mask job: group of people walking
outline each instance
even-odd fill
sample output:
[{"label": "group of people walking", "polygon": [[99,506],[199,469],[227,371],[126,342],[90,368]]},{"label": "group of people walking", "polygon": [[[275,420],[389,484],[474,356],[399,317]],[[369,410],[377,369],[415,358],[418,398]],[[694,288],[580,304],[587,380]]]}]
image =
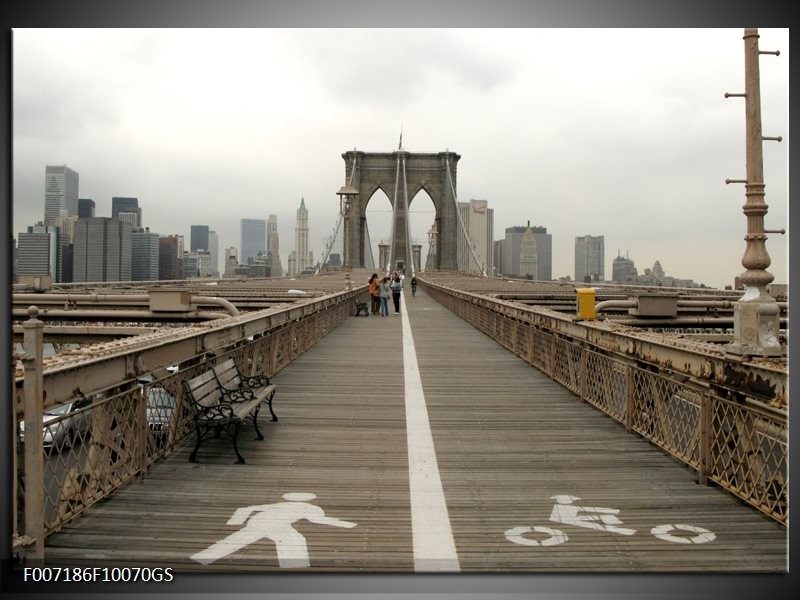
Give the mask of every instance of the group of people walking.
[{"label": "group of people walking", "polygon": [[[392,298],[395,314],[400,315],[400,296],[402,292],[405,278],[403,271],[394,271],[391,276],[385,276],[381,279],[377,273],[373,273],[369,280],[369,291],[371,298],[371,311],[373,315],[379,312],[381,316],[389,316],[389,298]],[[416,289],[416,277],[412,277],[412,294],[415,295]]]}]

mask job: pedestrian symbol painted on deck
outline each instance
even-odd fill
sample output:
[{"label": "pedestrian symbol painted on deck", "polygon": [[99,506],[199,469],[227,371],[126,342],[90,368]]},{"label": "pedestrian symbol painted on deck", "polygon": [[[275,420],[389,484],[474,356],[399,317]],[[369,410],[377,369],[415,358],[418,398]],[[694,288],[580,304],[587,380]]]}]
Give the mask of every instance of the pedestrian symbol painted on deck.
[{"label": "pedestrian symbol painted on deck", "polygon": [[[571,495],[558,495],[550,497],[555,501],[550,517],[552,522],[570,525],[623,535],[632,535],[637,532],[633,529],[619,526],[623,524],[618,515],[620,509],[574,505],[581,498]],[[516,544],[531,546],[552,546],[562,544],[568,541],[568,536],[559,529],[539,526],[521,526],[505,530],[505,538]],[[714,533],[701,527],[682,524],[664,524],[653,527],[650,532],[656,538],[670,542],[686,544],[701,544],[713,541],[716,537]],[[547,536],[540,540],[527,536],[534,533]],[[695,534],[689,537],[675,534],[681,532]]]},{"label": "pedestrian symbol painted on deck", "polygon": [[281,496],[286,502],[250,506],[237,509],[226,523],[230,525],[243,525],[240,529],[190,557],[193,560],[207,565],[262,539],[272,540],[275,544],[280,568],[303,568],[311,566],[305,537],[293,528],[293,524],[304,519],[313,523],[343,528],[353,528],[358,524],[333,517],[326,516],[322,508],[310,503],[317,496],[312,493],[288,493]]}]

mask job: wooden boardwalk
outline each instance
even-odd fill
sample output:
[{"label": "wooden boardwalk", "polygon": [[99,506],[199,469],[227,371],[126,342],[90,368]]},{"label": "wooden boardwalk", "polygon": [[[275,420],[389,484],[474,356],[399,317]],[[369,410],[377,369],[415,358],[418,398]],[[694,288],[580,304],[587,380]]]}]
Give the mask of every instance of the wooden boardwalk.
[{"label": "wooden boardwalk", "polygon": [[[420,292],[413,299],[407,289],[404,315],[352,317],[273,378],[278,387],[274,407],[281,421],[270,422],[267,410],[260,421],[266,440],[252,441],[252,426],[243,427],[240,446],[248,464],[236,465],[229,439],[204,441],[195,464],[186,461],[194,443],[190,436],[168,457],[154,465],[145,480],[126,486],[47,539],[46,562],[53,565],[134,565],[220,572],[293,570],[364,572],[460,571],[469,572],[785,572],[788,567],[788,530],[718,488],[697,485],[693,472],[522,361]],[[403,321],[410,325],[419,373],[409,363],[409,339],[403,337]],[[246,525],[227,521],[243,507],[258,507]],[[430,438],[424,437],[425,421],[430,424]]]}]

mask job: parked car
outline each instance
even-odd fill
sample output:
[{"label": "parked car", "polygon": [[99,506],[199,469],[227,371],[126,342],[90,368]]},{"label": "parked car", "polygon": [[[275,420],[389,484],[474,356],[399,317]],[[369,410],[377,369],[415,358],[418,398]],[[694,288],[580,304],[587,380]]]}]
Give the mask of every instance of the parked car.
[{"label": "parked car", "polygon": [[151,377],[139,379],[142,390],[146,390],[147,396],[146,412],[147,416],[148,426],[152,434],[157,448],[162,448],[167,444],[176,402],[174,397],[164,388],[159,385],[144,387],[151,382]]},{"label": "parked car", "polygon": [[[46,409],[43,413],[43,445],[45,449],[60,451],[65,448],[70,447],[78,441],[87,439],[91,432],[91,410],[82,410],[91,405],[92,399],[78,399],[68,403]],[[23,420],[19,424],[19,440],[24,443],[25,433]]]}]

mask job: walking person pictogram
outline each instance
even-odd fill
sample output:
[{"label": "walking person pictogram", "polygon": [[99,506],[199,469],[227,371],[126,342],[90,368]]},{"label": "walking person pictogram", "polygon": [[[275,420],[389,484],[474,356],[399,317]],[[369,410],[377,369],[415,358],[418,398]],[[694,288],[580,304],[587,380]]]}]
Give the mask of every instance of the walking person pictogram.
[{"label": "walking person pictogram", "polygon": [[288,493],[281,496],[286,502],[250,506],[237,509],[226,523],[230,525],[244,525],[240,529],[190,557],[193,560],[207,565],[264,538],[270,539],[275,543],[280,568],[305,568],[311,566],[305,536],[294,529],[293,524],[304,519],[310,522],[344,528],[352,528],[358,524],[333,517],[326,516],[323,509],[309,502],[317,497],[312,493]]}]

